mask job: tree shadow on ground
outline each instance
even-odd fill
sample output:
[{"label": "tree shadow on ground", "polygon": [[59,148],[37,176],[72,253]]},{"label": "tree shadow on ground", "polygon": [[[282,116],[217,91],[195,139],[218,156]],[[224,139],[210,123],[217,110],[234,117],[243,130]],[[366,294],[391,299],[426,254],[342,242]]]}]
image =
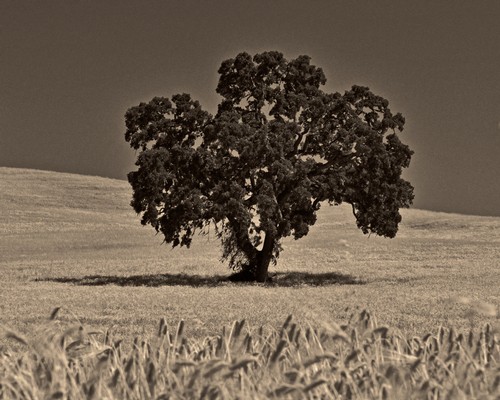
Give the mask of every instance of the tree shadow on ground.
[{"label": "tree shadow on ground", "polygon": [[[130,286],[146,286],[150,287],[171,286],[210,287],[232,284],[233,285],[257,285],[257,283],[249,282],[240,282],[236,283],[230,282],[229,277],[217,275],[209,276],[178,274],[167,274],[140,275],[128,276],[115,276],[95,275],[80,277],[70,277],[38,278],[34,281],[45,281],[61,283],[66,283],[83,286],[102,286],[107,285]],[[288,272],[278,272],[271,275],[271,280],[264,285],[274,287],[290,287],[306,285],[311,286],[346,285],[357,284],[365,284],[365,282],[357,278],[350,275],[333,272],[323,273],[314,273],[290,271]]]}]

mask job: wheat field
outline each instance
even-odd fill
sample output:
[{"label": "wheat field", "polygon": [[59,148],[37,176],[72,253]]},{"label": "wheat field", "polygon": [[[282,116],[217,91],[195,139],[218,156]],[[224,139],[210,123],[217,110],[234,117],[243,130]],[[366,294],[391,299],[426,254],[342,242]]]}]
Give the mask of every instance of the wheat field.
[{"label": "wheat field", "polygon": [[[5,377],[0,386],[2,398],[176,398],[306,398],[407,398],[435,392],[434,398],[494,398],[499,395],[498,313],[499,303],[500,218],[439,213],[412,209],[403,211],[403,222],[397,237],[392,240],[363,235],[357,230],[349,207],[324,207],[309,235],[300,241],[286,240],[279,264],[270,271],[275,274],[272,285],[230,283],[224,279],[230,272],[219,260],[219,247],[214,238],[198,238],[190,249],[171,249],[149,228],[140,226],[139,219],[130,207],[130,189],[125,181],[42,171],[0,168],[0,375]],[[158,323],[161,319],[169,334],[158,334]],[[63,307],[52,320],[46,320],[55,307]],[[230,379],[231,384],[224,390],[220,379]],[[292,326],[301,333],[296,337],[289,332]],[[294,321],[281,326],[290,314]],[[244,330],[235,321],[246,321]],[[176,339],[180,325],[183,339]],[[237,340],[232,334],[241,330]]]},{"label": "wheat field", "polygon": [[483,399],[500,397],[500,330],[487,324],[480,330],[465,335],[440,326],[435,334],[409,338],[388,327],[379,325],[374,317],[365,310],[342,325],[324,323],[317,327],[297,325],[290,315],[280,329],[253,329],[245,325],[245,320],[235,321],[231,327],[224,327],[219,335],[193,341],[184,335],[185,322],[181,321],[173,331],[162,318],[156,335],[146,338],[137,338],[126,346],[108,331],[88,331],[83,325],[62,326],[56,317],[61,309],[55,308],[39,336],[30,340],[10,331],[5,336],[24,348],[14,353],[0,353],[0,399],[7,399],[241,399],[372,399]]}]

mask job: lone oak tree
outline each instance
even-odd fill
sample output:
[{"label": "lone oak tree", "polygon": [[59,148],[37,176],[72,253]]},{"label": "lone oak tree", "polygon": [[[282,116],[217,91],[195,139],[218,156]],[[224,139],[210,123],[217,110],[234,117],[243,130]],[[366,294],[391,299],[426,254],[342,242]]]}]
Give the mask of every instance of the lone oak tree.
[{"label": "lone oak tree", "polygon": [[126,112],[126,140],[132,148],[139,151],[136,163],[138,169],[127,175],[133,190],[132,206],[137,213],[142,213],[142,225],[150,224],[173,246],[190,246],[194,232],[208,233],[211,227],[222,243],[223,258],[250,280],[267,281],[269,262],[276,262],[281,250],[280,239],[292,235],[296,240],[308,234],[322,202],[338,205],[344,202],[351,204],[357,226],[365,233],[394,237],[401,219],[398,208],[410,206],[413,199],[413,187],[401,177],[402,169],[409,166],[412,151],[395,134],[403,129],[404,117],[390,111],[387,100],[372,93],[367,87],[355,86],[344,93],[326,93],[319,88],[327,82],[322,69],[310,64],[310,57],[304,55],[289,61],[279,52],[272,51],[251,56],[245,52],[223,62],[219,70],[220,78],[216,91],[223,98],[214,117],[187,94],[174,95],[171,99],[156,96],[148,103],[142,103]]}]

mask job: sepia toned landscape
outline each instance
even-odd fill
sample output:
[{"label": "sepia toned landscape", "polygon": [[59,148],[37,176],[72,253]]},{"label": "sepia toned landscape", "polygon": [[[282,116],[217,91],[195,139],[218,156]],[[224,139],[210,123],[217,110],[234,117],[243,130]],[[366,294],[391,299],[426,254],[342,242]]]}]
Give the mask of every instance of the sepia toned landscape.
[{"label": "sepia toned landscape", "polygon": [[[361,315],[380,326],[389,327],[402,341],[438,333],[453,326],[455,335],[468,335],[471,330],[477,334],[486,326],[498,335],[500,232],[500,218],[470,216],[404,209],[402,225],[396,239],[363,236],[355,226],[350,207],[323,207],[309,235],[300,241],[286,240],[282,256],[270,271],[273,281],[267,284],[227,282],[226,277],[232,272],[219,262],[220,250],[218,242],[209,237],[197,237],[190,249],[170,249],[151,228],[142,227],[129,205],[130,192],[126,181],[24,169],[0,168],[2,220],[0,224],[0,253],[1,289],[0,293],[1,353],[13,357],[25,348],[5,332],[13,332],[28,341],[47,340],[46,329],[54,329],[60,335],[66,327],[82,324],[88,331],[109,332],[129,349],[135,337],[155,337],[161,319],[174,333],[182,320],[183,335],[202,346],[205,338],[216,338],[236,321],[245,320],[248,327],[276,333],[268,338],[272,347],[280,343],[278,331],[290,314],[299,326],[318,328],[318,336],[342,325],[355,327]],[[494,336],[491,362],[481,368],[492,369],[489,383],[493,385],[499,354],[498,336]],[[57,325],[48,318],[57,306]],[[300,356],[289,353],[288,363]],[[403,391],[415,389],[409,381]],[[268,391],[258,392],[262,399]],[[308,385],[315,381],[308,375]],[[283,389],[283,396],[293,392]],[[319,356],[318,349],[309,355]],[[395,365],[407,365],[400,360]]]},{"label": "sepia toned landscape", "polygon": [[500,400],[500,53],[498,49],[500,4],[499,0],[430,2],[298,0],[250,1],[219,0],[208,2],[194,0],[0,1],[0,395],[0,400],[274,400]]}]

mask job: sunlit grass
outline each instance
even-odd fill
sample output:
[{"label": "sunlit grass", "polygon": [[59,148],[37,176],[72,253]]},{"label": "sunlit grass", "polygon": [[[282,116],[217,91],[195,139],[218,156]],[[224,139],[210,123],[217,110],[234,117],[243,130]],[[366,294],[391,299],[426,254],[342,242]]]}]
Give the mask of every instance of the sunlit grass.
[{"label": "sunlit grass", "polygon": [[[434,331],[419,337],[408,338],[396,329],[379,324],[367,310],[352,316],[345,325],[326,323],[315,325],[298,325],[290,316],[280,328],[250,327],[242,319],[220,330],[218,334],[198,340],[186,336],[184,320],[172,328],[162,318],[154,336],[140,337],[125,342],[117,338],[109,331],[90,331],[81,323],[71,326],[58,320],[56,309],[38,332],[31,339],[11,331],[4,332],[4,336],[21,348],[16,352],[0,351],[0,399],[50,398],[55,399],[150,399],[214,398],[267,399],[271,398],[306,399],[368,398],[379,399],[409,399],[432,398],[469,399],[494,398],[500,394],[500,326],[487,325],[464,334],[440,326]],[[489,305],[481,305],[487,312]]]},{"label": "sunlit grass", "polygon": [[129,205],[131,190],[126,182],[67,174],[0,168],[1,191],[0,196],[0,323],[26,334],[44,324],[45,317],[54,306],[65,305],[92,329],[111,328],[125,338],[153,332],[159,319],[165,316],[169,324],[176,324],[182,319],[186,320],[186,334],[199,339],[216,333],[234,320],[244,318],[253,326],[265,325],[276,328],[289,314],[293,314],[298,322],[347,321],[351,310],[370,309],[382,323],[398,328],[407,335],[419,335],[433,331],[440,324],[462,331],[496,321],[494,317],[479,315],[470,318],[467,305],[449,299],[463,297],[499,306],[500,218],[475,217],[405,209],[400,231],[394,240],[364,236],[356,227],[349,207],[324,207],[309,235],[300,241],[287,240],[277,266],[270,271],[277,274],[277,284],[269,286],[236,284],[219,281],[231,272],[219,260],[218,241],[198,238],[191,249],[170,249],[149,227],[143,227]]}]

